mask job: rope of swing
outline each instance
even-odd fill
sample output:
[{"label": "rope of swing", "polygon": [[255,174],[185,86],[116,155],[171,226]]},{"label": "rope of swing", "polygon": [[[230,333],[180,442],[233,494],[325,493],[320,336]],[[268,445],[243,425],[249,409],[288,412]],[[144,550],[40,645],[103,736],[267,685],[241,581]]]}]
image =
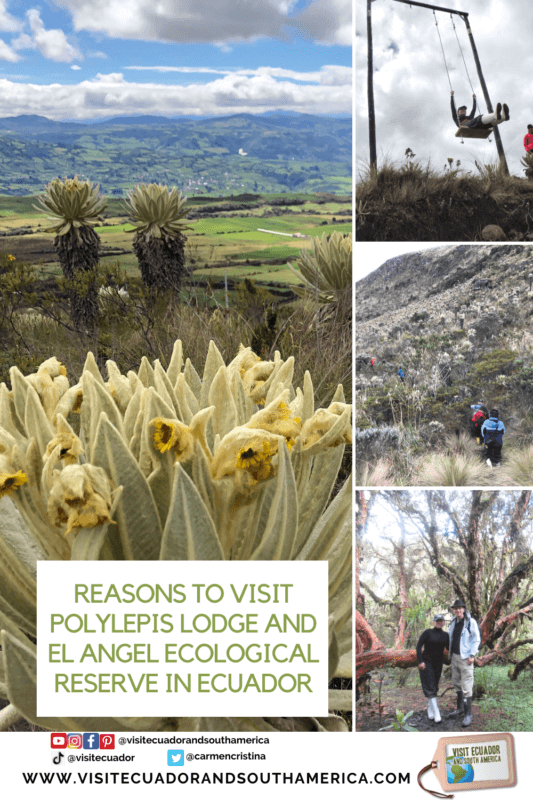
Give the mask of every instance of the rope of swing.
[{"label": "rope of swing", "polygon": [[442,52],[445,67],[450,87],[450,88],[453,93],[453,88],[452,86],[448,69],[441,37],[435,10],[433,10],[435,21],[435,25],[436,25]]},{"label": "rope of swing", "polygon": [[457,41],[461,55],[463,61],[470,86],[472,90],[472,94],[476,93],[475,92],[474,88],[471,81],[464,56],[463,51],[461,47],[456,28],[453,18],[452,14],[450,14],[450,18],[453,26]]}]

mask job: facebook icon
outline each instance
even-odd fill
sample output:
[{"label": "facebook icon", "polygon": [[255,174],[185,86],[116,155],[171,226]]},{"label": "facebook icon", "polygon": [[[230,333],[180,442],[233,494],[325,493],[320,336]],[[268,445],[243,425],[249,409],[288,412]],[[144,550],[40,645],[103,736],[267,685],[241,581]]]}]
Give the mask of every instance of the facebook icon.
[{"label": "facebook icon", "polygon": [[99,749],[99,733],[83,733],[83,749],[88,749],[90,750]]}]

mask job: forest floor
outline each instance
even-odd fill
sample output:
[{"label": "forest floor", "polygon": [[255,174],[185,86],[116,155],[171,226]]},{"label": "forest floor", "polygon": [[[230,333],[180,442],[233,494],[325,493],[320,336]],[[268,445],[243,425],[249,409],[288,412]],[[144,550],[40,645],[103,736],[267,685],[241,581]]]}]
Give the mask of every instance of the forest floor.
[{"label": "forest floor", "polygon": [[[456,694],[449,678],[441,678],[438,702],[443,721],[437,724],[427,718],[427,701],[423,695],[418,676],[413,670],[405,684],[399,686],[396,678],[385,677],[379,694],[379,679],[372,679],[370,696],[363,694],[356,707],[356,731],[372,732],[386,728],[389,732],[395,730],[391,726],[396,719],[396,710],[406,713],[415,711],[406,723],[418,731],[464,731],[461,717],[448,718],[456,705]],[[467,732],[496,731],[533,731],[533,680],[531,672],[525,670],[516,681],[511,681],[507,674],[509,668],[498,666],[475,671],[476,682],[473,693],[480,696],[472,702],[473,720]]]}]

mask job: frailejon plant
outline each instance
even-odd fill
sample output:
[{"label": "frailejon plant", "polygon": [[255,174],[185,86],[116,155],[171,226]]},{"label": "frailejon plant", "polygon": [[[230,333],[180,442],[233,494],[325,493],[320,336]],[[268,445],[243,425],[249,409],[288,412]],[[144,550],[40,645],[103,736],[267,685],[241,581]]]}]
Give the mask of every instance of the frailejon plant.
[{"label": "frailejon plant", "polygon": [[51,214],[48,218],[53,224],[45,230],[50,233],[56,233],[54,243],[63,273],[68,282],[73,323],[80,328],[92,328],[96,322],[98,312],[96,270],[98,264],[100,239],[93,226],[103,222],[102,214],[106,207],[107,199],[99,194],[99,185],[94,186],[90,180],[80,181],[77,176],[73,179],[55,179],[46,186],[44,194],[38,198],[39,204],[33,206],[39,211]]},{"label": "frailejon plant", "polygon": [[[35,374],[24,377],[16,366],[10,369],[12,390],[0,384],[0,495],[10,495],[0,499],[0,621],[2,649],[0,660],[0,695],[11,702],[0,716],[0,730],[20,715],[42,727],[60,730],[338,730],[346,728],[343,718],[334,714],[325,719],[233,718],[36,718],[36,562],[40,560],[327,560],[329,564],[329,676],[349,677],[351,640],[351,479],[347,480],[330,503],[346,442],[351,441],[351,411],[339,386],[328,408],[315,409],[311,376],[306,373],[302,388],[292,388],[294,358],[283,361],[277,351],[272,361],[262,361],[244,346],[227,366],[212,341],[201,378],[177,341],[167,368],[143,358],[139,370],[123,376],[113,361],[107,361],[107,382],[101,376],[92,353],[88,354],[79,383],[70,387],[64,368],[55,357],[44,362]],[[350,693],[330,690],[330,710],[351,709]]]},{"label": "frailejon plant", "polygon": [[339,302],[347,291],[351,294],[352,280],[352,237],[346,236],[335,230],[328,239],[324,233],[321,239],[315,236],[312,241],[312,250],[301,250],[297,262],[297,269],[288,264],[293,273],[303,282],[304,286],[293,286],[295,292],[302,296],[318,300],[321,304]]},{"label": "frailejon plant", "polygon": [[181,192],[175,187],[171,190],[159,184],[137,185],[128,195],[125,208],[135,229],[133,248],[138,260],[144,286],[151,293],[158,291],[179,290],[185,271],[185,246],[186,238],[183,232],[191,228],[184,223],[184,218],[190,210],[185,205],[187,198],[182,197]]}]

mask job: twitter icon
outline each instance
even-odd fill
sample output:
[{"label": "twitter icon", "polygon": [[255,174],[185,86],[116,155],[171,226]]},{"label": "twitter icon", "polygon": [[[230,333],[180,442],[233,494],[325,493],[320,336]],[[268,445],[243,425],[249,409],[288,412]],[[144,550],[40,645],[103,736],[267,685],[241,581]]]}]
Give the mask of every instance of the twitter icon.
[{"label": "twitter icon", "polygon": [[167,750],[167,765],[173,767],[184,766],[184,750]]}]

